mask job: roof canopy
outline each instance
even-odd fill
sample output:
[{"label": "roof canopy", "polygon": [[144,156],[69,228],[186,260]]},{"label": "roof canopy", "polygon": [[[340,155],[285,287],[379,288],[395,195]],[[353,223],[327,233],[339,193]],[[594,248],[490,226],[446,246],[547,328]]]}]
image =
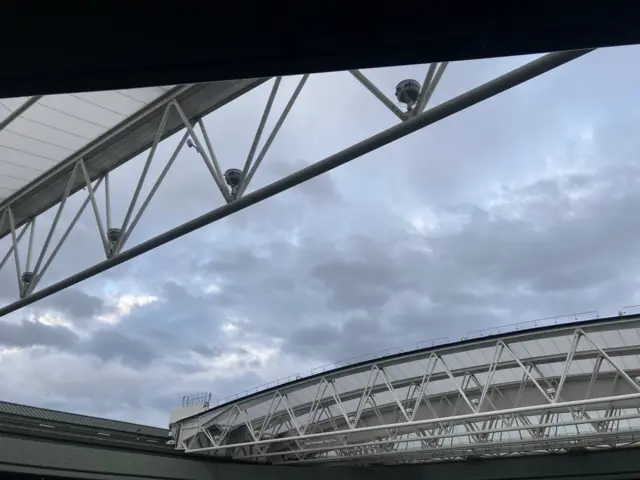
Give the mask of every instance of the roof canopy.
[{"label": "roof canopy", "polygon": [[[165,108],[174,100],[179,103],[187,118],[191,120],[202,117],[265,81],[249,79],[176,86],[170,86],[96,92],[0,99],[0,212],[10,205],[17,227],[55,205],[63,198],[78,160],[82,159],[92,181],[131,159],[151,146],[161,123]],[[178,115],[170,115],[161,136],[163,139],[183,128],[184,124]],[[85,186],[83,175],[76,175],[71,183],[71,194]],[[0,228],[0,238],[9,233],[10,227],[6,221]]]}]

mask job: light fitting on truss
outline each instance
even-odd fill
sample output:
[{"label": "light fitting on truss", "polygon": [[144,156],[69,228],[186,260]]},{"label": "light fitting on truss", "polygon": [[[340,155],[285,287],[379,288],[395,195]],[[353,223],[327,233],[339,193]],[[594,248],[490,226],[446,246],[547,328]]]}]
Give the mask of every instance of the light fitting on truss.
[{"label": "light fitting on truss", "polygon": [[409,111],[419,102],[421,87],[418,81],[411,79],[400,81],[396,88],[395,95],[399,103],[406,105],[407,111]]},{"label": "light fitting on truss", "polygon": [[409,120],[419,114],[423,113],[441,79],[447,67],[449,62],[443,62],[438,64],[434,63],[430,64],[427,71],[422,86],[416,79],[406,79],[399,82],[395,88],[395,96],[398,103],[404,106],[404,111],[394,104],[392,100],[376,86],[359,70],[351,70],[350,73],[385,106],[402,121]]}]

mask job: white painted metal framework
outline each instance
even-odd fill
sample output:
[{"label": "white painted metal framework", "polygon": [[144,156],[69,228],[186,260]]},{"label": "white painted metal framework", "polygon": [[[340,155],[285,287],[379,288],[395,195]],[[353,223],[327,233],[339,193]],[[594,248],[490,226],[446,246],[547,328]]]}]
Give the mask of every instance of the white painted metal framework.
[{"label": "white painted metal framework", "polygon": [[442,345],[357,364],[301,379],[218,406],[177,422],[171,426],[176,448],[189,453],[208,454],[237,460],[284,464],[392,464],[524,455],[627,447],[640,441],[640,315],[570,324]]},{"label": "white painted metal framework", "polygon": [[[260,85],[268,79],[250,79],[201,84],[88,93],[69,94],[0,100],[0,237],[11,236],[11,243],[0,262],[0,269],[10,262],[16,265],[18,298],[27,298],[34,292],[55,257],[89,204],[95,217],[106,260],[114,257],[123,247],[189,136],[202,148],[194,128],[202,123],[201,118]],[[147,159],[124,219],[117,223],[112,221],[108,173],[148,149]],[[152,190],[139,206],[140,193],[160,141],[186,127],[186,133]],[[60,219],[69,197],[77,192],[86,197],[69,225],[60,226]],[[202,157],[225,198],[229,198],[214,153],[209,149],[212,159],[206,154]],[[57,205],[54,219],[48,230],[38,231],[35,226],[38,216]],[[95,193],[102,185],[105,190],[106,204],[104,210],[99,206]],[[27,259],[20,257],[20,242],[28,232]],[[46,239],[38,253],[33,248],[35,234],[44,235]],[[55,232],[62,235],[51,250]]]},{"label": "white painted metal framework", "polygon": [[[414,80],[401,81],[395,94],[403,109],[389,99],[358,70],[349,72],[399,119],[399,124],[297,172],[252,192],[246,190],[309,77],[304,75],[262,147],[258,149],[281,79],[275,77],[263,114],[243,168],[222,171],[201,118],[269,79],[260,79],[109,92],[0,100],[0,150],[0,238],[10,236],[11,241],[5,256],[0,258],[0,268],[15,268],[17,277],[16,300],[0,308],[2,316],[90,277],[301,183],[564,64],[589,52],[585,50],[550,54],[430,109],[426,107],[448,64],[429,64],[422,85]],[[211,175],[213,188],[219,190],[225,201],[223,206],[135,246],[127,246],[129,237],[185,144],[198,150]],[[83,212],[90,205],[96,221],[104,260],[80,272],[69,271],[67,278],[42,288],[41,280]],[[148,156],[125,216],[117,221],[111,218],[109,172],[146,150]],[[145,199],[140,195],[158,144],[162,139],[182,129],[184,135]],[[69,196],[75,193],[86,196],[78,213],[67,226],[60,225],[59,219]],[[52,226],[44,232],[36,228],[37,216],[58,205]],[[105,189],[106,207],[99,205],[94,192],[101,187]],[[38,253],[33,247],[35,235],[46,240]],[[26,248],[19,244],[27,234]],[[51,240],[62,232],[57,244]]]}]

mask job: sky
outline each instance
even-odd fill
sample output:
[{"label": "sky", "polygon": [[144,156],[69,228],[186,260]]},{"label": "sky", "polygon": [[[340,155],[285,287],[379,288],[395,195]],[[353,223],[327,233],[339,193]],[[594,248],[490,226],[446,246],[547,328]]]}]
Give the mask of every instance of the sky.
[{"label": "sky", "polygon": [[[392,348],[415,348],[418,342],[444,337],[456,340],[471,332],[575,312],[598,311],[601,316],[615,315],[623,306],[639,304],[640,218],[633,213],[640,203],[640,62],[640,46],[600,50],[367,155],[329,173],[0,319],[0,380],[3,400],[165,427],[171,410],[186,395],[210,391],[215,400],[288,375],[308,375],[312,368],[347,358]],[[249,188],[255,189],[391,126],[398,120],[348,73],[312,74]],[[184,149],[130,238],[129,247],[221,205],[224,201],[195,149]],[[270,82],[206,117],[205,125],[223,169],[243,166],[271,86]],[[88,207],[41,283],[48,285],[105,258],[92,210]],[[535,58],[531,56],[450,63],[429,105],[434,106]],[[114,172],[110,178],[114,223],[121,222],[145,159],[140,156]],[[363,71],[373,82],[391,96],[400,79],[424,79],[426,65]],[[180,139],[174,136],[160,144],[143,193],[147,192]],[[16,298],[15,268],[9,262],[0,272],[0,302],[5,305]],[[299,79],[284,78],[267,131],[272,127]],[[42,244],[54,212],[39,217],[35,248]],[[69,200],[60,224],[66,225],[83,199],[81,192]],[[1,240],[0,251],[6,251],[8,239]]]}]

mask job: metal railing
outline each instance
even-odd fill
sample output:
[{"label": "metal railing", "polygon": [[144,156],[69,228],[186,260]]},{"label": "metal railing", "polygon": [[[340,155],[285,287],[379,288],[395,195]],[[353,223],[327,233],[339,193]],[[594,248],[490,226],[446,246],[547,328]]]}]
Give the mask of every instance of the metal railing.
[{"label": "metal railing", "polygon": [[443,345],[449,343],[450,343],[450,341],[449,337],[440,337],[438,338],[421,341],[416,344],[416,349],[418,350],[426,348],[434,347],[439,345]]},{"label": "metal railing", "polygon": [[191,395],[183,396],[182,403],[182,407],[197,405],[210,405],[211,397],[212,396],[211,392],[205,392]]},{"label": "metal railing", "polygon": [[640,310],[640,305],[634,304],[636,305],[633,305],[623,306],[621,310],[619,311],[619,315],[624,315],[638,313]]},{"label": "metal railing", "polygon": [[[251,388],[230,396],[214,401],[211,407],[221,405],[231,401],[240,399],[267,389],[306,377],[330,371],[359,363],[378,359],[398,354],[445,345],[453,341],[448,337],[441,337],[417,342],[415,347],[411,346],[407,348],[395,347],[348,358],[329,363],[321,366],[312,368],[309,375],[294,374]],[[481,338],[493,335],[522,331],[531,329],[599,318],[599,311],[589,311],[543,318],[471,331],[466,333],[460,340],[469,340]],[[624,307],[621,312],[626,314],[626,309],[640,308],[640,305]]]},{"label": "metal railing", "polygon": [[312,375],[359,363],[364,361],[376,359],[398,354],[403,353],[403,349],[396,347],[369,353],[340,360],[317,367],[311,369],[311,375]]},{"label": "metal railing", "polygon": [[504,325],[496,327],[492,327],[468,332],[462,339],[464,340],[480,338],[494,335],[514,332],[532,329],[541,327],[545,327],[577,321],[581,321],[599,318],[599,311],[588,311],[551,317]]},{"label": "metal railing", "polygon": [[227,403],[233,400],[239,399],[279,385],[285,384],[302,378],[300,374],[296,373],[288,376],[247,389],[243,391],[221,399],[216,400],[212,406],[216,406]]},{"label": "metal railing", "polygon": [[418,342],[414,347],[412,346],[407,348],[395,347],[343,359],[320,366],[311,369],[311,375],[322,373],[336,369],[363,362],[382,358],[403,353],[445,344],[450,342],[449,337],[438,337],[440,338],[431,339]]}]

